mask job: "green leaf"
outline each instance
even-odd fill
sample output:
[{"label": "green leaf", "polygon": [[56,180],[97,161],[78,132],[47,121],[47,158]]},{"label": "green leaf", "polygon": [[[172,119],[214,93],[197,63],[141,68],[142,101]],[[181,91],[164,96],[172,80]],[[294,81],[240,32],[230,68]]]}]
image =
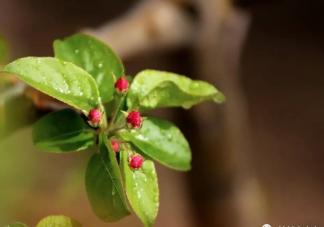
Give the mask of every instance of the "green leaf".
[{"label": "green leaf", "polygon": [[131,142],[141,151],[146,155],[171,168],[184,171],[191,169],[191,153],[189,145],[187,141],[181,132],[176,126],[171,123],[167,121],[151,117],[147,117],[143,122],[143,126],[139,129],[127,130],[123,130],[119,132],[119,136],[123,139]]},{"label": "green leaf", "polygon": [[137,170],[133,170],[129,165],[128,159],[128,155],[127,151],[122,151],[122,164],[123,170],[125,177],[125,186],[128,199],[134,211],[144,224],[144,225],[148,227],[152,226],[156,218],[158,212],[159,202],[159,191],[156,170],[153,161],[149,160],[145,160],[142,167]]},{"label": "green leaf", "polygon": [[49,57],[25,57],[17,60],[5,66],[4,71],[15,74],[22,80],[28,84],[44,93],[70,105],[87,113],[92,108],[99,106],[100,102],[99,94],[96,83],[92,77],[85,71],[72,63],[61,61],[61,60]]},{"label": "green leaf", "polygon": [[220,103],[224,101],[225,99],[224,95],[220,92],[212,85],[203,81],[193,80],[186,77],[172,73],[153,70],[144,70],[135,77],[129,91],[127,103],[130,109],[139,107],[145,109],[150,109],[162,107],[179,107],[188,108],[203,101],[210,100]]},{"label": "green leaf", "polygon": [[116,221],[129,214],[128,208],[127,208],[125,195],[122,184],[122,180],[121,175],[115,155],[111,148],[108,149],[108,145],[106,141],[107,140],[103,134],[100,137],[100,145],[99,143],[100,154],[94,154],[90,160],[87,167],[85,180],[88,197],[91,204],[92,208],[97,216],[101,219],[106,222],[111,222]]},{"label": "green leaf", "polygon": [[17,223],[10,224],[4,227],[26,227],[28,226],[24,224],[19,222],[15,222]]},{"label": "green leaf", "polygon": [[59,215],[55,216],[49,216],[43,219],[38,223],[36,227],[82,227],[80,223],[73,219],[65,216]]},{"label": "green leaf", "polygon": [[63,40],[56,40],[54,43],[54,47],[55,57],[67,61],[71,62],[81,67],[94,77],[97,83],[101,97],[103,102],[107,102],[111,100],[113,96],[114,92],[114,86],[115,78],[118,78],[124,74],[124,70],[123,65],[121,61],[118,56],[114,53],[112,49],[102,42],[90,36],[82,34],[77,34],[67,38]]},{"label": "green leaf", "polygon": [[45,116],[35,123],[33,127],[33,141],[36,146],[42,149],[53,152],[59,152],[78,151],[83,150],[95,144],[95,131],[90,128],[81,117],[81,115],[70,109],[65,109],[55,112],[51,113]]}]

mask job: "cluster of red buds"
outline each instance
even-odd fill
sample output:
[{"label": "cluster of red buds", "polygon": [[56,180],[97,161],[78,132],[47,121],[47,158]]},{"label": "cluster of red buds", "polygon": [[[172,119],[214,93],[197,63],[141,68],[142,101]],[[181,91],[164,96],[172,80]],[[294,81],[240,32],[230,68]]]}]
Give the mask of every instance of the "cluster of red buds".
[{"label": "cluster of red buds", "polygon": [[[142,125],[143,119],[140,112],[135,110],[129,112],[126,118],[127,126],[130,128],[139,129]],[[94,108],[89,111],[88,118],[89,123],[93,126],[97,127],[100,123],[102,119],[102,113],[99,108]],[[127,92],[129,87],[129,83],[127,79],[123,76],[116,81],[115,86],[116,92],[120,94],[123,94]],[[139,169],[143,166],[144,158],[139,154],[134,154],[130,156],[129,161],[129,166],[134,169]],[[120,151],[120,141],[116,139],[112,139],[111,142],[111,146],[114,152],[117,153]]]},{"label": "cluster of red buds", "polygon": [[[144,160],[142,156],[138,154],[133,154],[129,159],[129,164],[131,168],[136,169],[140,169],[142,167]],[[114,152],[117,153],[120,151],[120,141],[116,139],[112,139],[111,141],[111,145]]]},{"label": "cluster of red buds", "polygon": [[[133,111],[129,112],[126,120],[129,127],[134,128],[140,128],[142,124],[142,119],[141,115],[139,111]],[[129,83],[125,76],[121,76],[115,83],[115,88],[118,94],[119,93],[125,93],[127,92],[129,87]]]}]

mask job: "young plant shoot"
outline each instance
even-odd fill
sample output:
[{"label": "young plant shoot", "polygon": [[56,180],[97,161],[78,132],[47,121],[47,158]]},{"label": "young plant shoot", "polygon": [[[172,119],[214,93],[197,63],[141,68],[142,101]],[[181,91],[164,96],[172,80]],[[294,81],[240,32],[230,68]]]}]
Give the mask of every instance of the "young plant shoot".
[{"label": "young plant shoot", "polygon": [[[105,44],[92,37],[82,34],[78,34],[54,42],[54,57],[25,57],[14,61],[4,67],[4,72],[13,74],[30,86],[70,106],[69,108],[50,113],[34,124],[33,129],[33,141],[36,146],[48,152],[63,153],[81,151],[96,146],[96,151],[90,159],[86,170],[85,181],[87,193],[92,209],[99,218],[106,222],[114,222],[130,214],[132,209],[146,227],[153,226],[158,213],[159,201],[159,193],[157,177],[154,161],[173,169],[181,171],[188,171],[191,167],[191,153],[189,145],[186,139],[179,129],[171,122],[146,115],[145,111],[157,108],[174,107],[188,108],[204,101],[211,100],[221,104],[225,99],[224,95],[209,83],[195,80],[173,73],[154,70],[145,70],[140,72],[131,79],[125,72],[123,64],[117,55]],[[74,224],[69,226],[79,226],[79,224]]]}]

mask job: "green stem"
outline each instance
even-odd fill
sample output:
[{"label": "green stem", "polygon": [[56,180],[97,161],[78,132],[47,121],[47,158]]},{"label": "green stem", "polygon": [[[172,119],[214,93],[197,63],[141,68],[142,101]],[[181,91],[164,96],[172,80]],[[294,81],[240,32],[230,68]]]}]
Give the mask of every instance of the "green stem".
[{"label": "green stem", "polygon": [[99,131],[102,132],[106,131],[107,126],[108,128],[107,123],[107,116],[104,108],[101,104],[100,109],[101,110],[103,114],[102,117],[102,123],[100,124]]},{"label": "green stem", "polygon": [[117,101],[117,105],[112,115],[111,119],[108,124],[107,130],[108,134],[110,132],[111,128],[115,122],[117,116],[125,97],[124,93],[123,96],[119,97],[118,97]]},{"label": "green stem", "polygon": [[108,136],[112,135],[120,130],[124,129],[126,125],[127,124],[122,125],[121,127],[109,129],[111,130],[108,132]]}]

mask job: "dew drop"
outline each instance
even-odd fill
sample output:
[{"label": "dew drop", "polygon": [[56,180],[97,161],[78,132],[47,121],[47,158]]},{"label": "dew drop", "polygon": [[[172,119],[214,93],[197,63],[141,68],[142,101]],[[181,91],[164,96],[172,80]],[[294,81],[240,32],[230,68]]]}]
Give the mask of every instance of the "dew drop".
[{"label": "dew drop", "polygon": [[101,64],[100,62],[98,65],[99,68],[102,68],[103,66],[102,62]]},{"label": "dew drop", "polygon": [[79,53],[79,49],[75,49],[74,51],[76,55],[77,54]]},{"label": "dew drop", "polygon": [[136,138],[143,141],[147,141],[148,139],[148,138],[141,134],[139,134],[135,137],[138,137]]},{"label": "dew drop", "polygon": [[192,107],[192,104],[190,103],[186,103],[182,105],[184,109],[188,109]]},{"label": "dew drop", "polygon": [[194,82],[193,84],[193,88],[194,87],[196,88],[200,86],[199,85],[197,82]]}]

